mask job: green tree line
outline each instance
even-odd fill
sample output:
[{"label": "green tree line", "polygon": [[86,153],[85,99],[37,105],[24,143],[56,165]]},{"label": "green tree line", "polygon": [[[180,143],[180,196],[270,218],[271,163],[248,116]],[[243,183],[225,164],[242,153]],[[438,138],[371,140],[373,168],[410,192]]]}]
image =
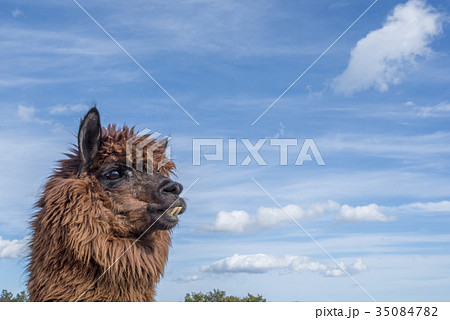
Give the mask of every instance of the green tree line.
[{"label": "green tree line", "polygon": [[[218,289],[215,289],[206,293],[198,292],[193,292],[186,294],[184,302],[266,302],[266,299],[259,295],[253,295],[249,293],[243,297],[238,297],[230,295],[226,295],[226,292]],[[25,302],[29,301],[28,294],[24,291],[21,292],[15,295],[7,290],[3,289],[0,295],[0,302]]]},{"label": "green tree line", "polygon": [[14,297],[13,293],[12,293],[7,290],[3,289],[0,295],[0,302],[27,302],[28,300],[28,296],[26,292],[24,291],[23,291],[15,295]]},{"label": "green tree line", "polygon": [[186,294],[185,298],[185,302],[266,302],[266,299],[259,295],[253,295],[248,292],[247,296],[241,297],[231,296],[233,295],[227,296],[225,291],[218,290],[217,288],[212,291],[210,291],[205,294],[201,292],[196,293],[194,292]]}]

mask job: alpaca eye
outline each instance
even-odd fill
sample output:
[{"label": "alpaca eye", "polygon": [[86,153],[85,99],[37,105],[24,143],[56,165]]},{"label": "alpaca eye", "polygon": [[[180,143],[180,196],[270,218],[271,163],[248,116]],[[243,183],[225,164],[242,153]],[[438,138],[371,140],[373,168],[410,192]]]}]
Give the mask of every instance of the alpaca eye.
[{"label": "alpaca eye", "polygon": [[122,177],[122,173],[120,171],[116,170],[110,170],[112,171],[108,171],[105,175],[106,178],[110,180],[116,180]]}]

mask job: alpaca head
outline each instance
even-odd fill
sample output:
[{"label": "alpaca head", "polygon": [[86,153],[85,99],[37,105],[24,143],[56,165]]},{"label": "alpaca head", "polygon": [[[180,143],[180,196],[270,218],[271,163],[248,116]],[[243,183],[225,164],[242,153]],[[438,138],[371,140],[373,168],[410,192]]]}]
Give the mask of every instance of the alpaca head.
[{"label": "alpaca head", "polygon": [[180,196],[183,187],[169,178],[175,167],[174,163],[166,157],[166,142],[157,141],[150,136],[136,133],[133,128],[111,126],[101,128],[99,112],[93,107],[85,116],[81,122],[78,134],[78,145],[51,175],[37,204],[38,209],[32,221],[32,239],[30,243],[29,279],[28,286],[31,301],[153,301],[157,282],[163,274],[168,257],[171,240],[170,231],[178,222],[178,215],[185,211],[185,202]]},{"label": "alpaca head", "polygon": [[[132,128],[124,127],[118,130],[114,125],[102,129],[99,114],[96,108],[92,108],[81,122],[78,134],[78,155],[77,176],[88,183],[92,192],[98,195],[102,208],[98,208],[103,220],[108,222],[111,232],[117,237],[138,237],[147,230],[170,230],[178,223],[178,215],[184,213],[186,206],[184,200],[179,196],[182,190],[182,185],[168,178],[175,166],[165,155],[167,142],[161,142],[151,138],[147,135],[137,135]],[[145,151],[142,156],[135,154],[140,151],[136,145],[144,145],[152,150],[151,154]],[[142,171],[134,168],[138,158],[144,163]],[[133,146],[128,142],[133,139]]]}]

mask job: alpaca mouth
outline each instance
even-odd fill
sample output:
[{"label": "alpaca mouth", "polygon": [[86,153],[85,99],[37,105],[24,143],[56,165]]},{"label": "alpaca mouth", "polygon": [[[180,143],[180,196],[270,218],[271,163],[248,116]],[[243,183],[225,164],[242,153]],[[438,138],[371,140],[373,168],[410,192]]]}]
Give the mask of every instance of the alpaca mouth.
[{"label": "alpaca mouth", "polygon": [[182,198],[178,198],[177,200],[164,209],[159,206],[155,208],[151,205],[149,205],[149,213],[152,218],[154,227],[155,229],[166,230],[170,229],[176,226],[179,220],[178,216],[184,213],[186,206],[184,201]]},{"label": "alpaca mouth", "polygon": [[177,201],[177,203],[171,206],[163,212],[163,216],[167,217],[166,218],[166,220],[173,221],[178,221],[178,216],[182,214],[185,210],[185,206],[184,201]]}]

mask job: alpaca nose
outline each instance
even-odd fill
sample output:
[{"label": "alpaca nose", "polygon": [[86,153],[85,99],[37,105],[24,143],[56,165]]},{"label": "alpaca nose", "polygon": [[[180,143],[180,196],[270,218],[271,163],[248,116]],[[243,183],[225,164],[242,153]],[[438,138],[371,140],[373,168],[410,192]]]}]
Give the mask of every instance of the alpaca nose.
[{"label": "alpaca nose", "polygon": [[173,181],[169,181],[171,182],[166,183],[161,187],[160,192],[164,193],[168,193],[176,195],[180,195],[181,191],[182,193],[183,188],[181,184]]}]

